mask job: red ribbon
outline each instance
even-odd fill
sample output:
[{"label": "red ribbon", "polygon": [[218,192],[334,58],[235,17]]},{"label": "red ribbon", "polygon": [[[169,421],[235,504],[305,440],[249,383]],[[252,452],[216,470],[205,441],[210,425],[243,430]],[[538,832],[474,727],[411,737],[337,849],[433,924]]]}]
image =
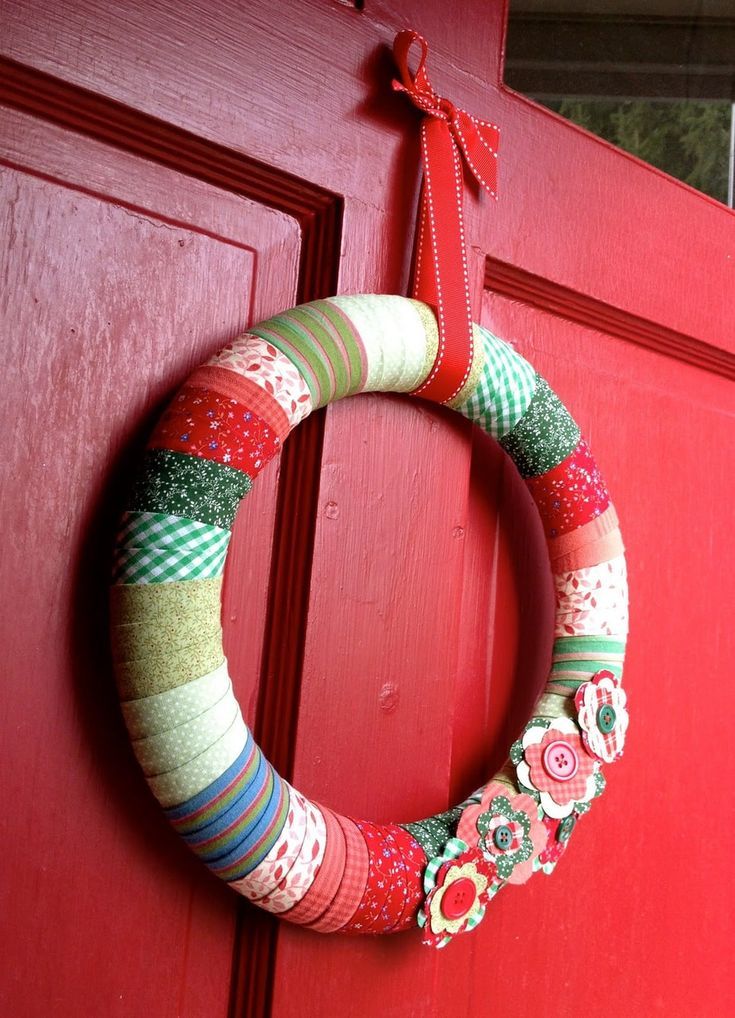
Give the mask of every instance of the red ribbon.
[{"label": "red ribbon", "polygon": [[[406,93],[415,105],[425,113],[421,128],[421,141],[424,170],[413,293],[414,298],[436,307],[439,329],[439,342],[436,360],[427,380],[412,393],[440,403],[447,403],[460,392],[468,378],[473,358],[472,316],[462,213],[465,165],[479,183],[492,197],[497,198],[497,153],[499,134],[497,126],[477,119],[436,93],[429,80],[425,65],[428,49],[425,39],[413,30],[403,30],[394,41],[394,55],[402,81],[393,80],[393,89]],[[421,58],[414,76],[408,68],[408,55],[415,41],[421,46]]]}]

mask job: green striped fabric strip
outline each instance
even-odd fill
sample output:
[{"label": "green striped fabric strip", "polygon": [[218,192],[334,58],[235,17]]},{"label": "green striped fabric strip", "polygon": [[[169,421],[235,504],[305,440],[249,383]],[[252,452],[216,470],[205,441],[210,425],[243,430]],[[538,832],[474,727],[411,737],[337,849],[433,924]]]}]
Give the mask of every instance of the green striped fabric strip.
[{"label": "green striped fabric strip", "polygon": [[625,654],[626,642],[615,637],[593,636],[578,636],[576,637],[559,637],[554,641],[553,650],[553,655],[594,652],[603,656],[608,654],[613,656]]},{"label": "green striped fabric strip", "polygon": [[290,316],[298,323],[303,332],[305,342],[310,342],[318,348],[327,368],[328,377],[332,380],[332,394],[329,402],[345,397],[349,390],[350,377],[345,348],[338,331],[332,328],[330,322],[310,304],[290,311]]},{"label": "green striped fabric strip", "polygon": [[625,641],[619,639],[599,636],[579,636],[577,637],[561,637],[555,640],[552,653],[552,666],[547,688],[547,692],[564,694],[575,690],[598,671],[605,669],[622,678],[625,649]]},{"label": "green striped fabric strip", "polygon": [[270,342],[292,361],[302,375],[310,391],[314,407],[319,407],[362,389],[365,383],[366,367],[364,350],[359,336],[340,309],[326,301],[317,301],[282,313],[254,327],[251,332]]},{"label": "green striped fabric strip", "polygon": [[366,355],[361,338],[353,325],[339,307],[328,300],[313,302],[309,307],[314,315],[321,314],[329,323],[331,327],[339,335],[347,362],[349,379],[346,395],[351,395],[363,390],[367,377],[367,366]]},{"label": "green striped fabric strip", "polygon": [[536,372],[513,348],[480,326],[478,330],[482,337],[485,356],[484,367],[477,386],[467,401],[460,407],[456,408],[461,414],[475,422],[489,434],[499,439],[510,431],[526,411],[532,399],[536,384]]}]

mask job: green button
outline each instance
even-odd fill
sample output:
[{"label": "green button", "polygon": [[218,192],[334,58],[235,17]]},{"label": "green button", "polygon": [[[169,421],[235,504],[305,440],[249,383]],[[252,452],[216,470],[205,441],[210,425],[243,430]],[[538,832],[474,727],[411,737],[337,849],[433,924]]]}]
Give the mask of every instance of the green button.
[{"label": "green button", "polygon": [[573,814],[561,820],[556,835],[558,841],[563,844],[568,841],[576,824],[576,818]]},{"label": "green button", "polygon": [[511,847],[513,836],[511,829],[506,825],[501,825],[494,830],[493,839],[495,845],[499,850],[504,851]]},{"label": "green button", "polygon": [[616,713],[613,706],[606,704],[599,707],[597,714],[597,724],[601,732],[608,734],[614,729],[616,722]]}]

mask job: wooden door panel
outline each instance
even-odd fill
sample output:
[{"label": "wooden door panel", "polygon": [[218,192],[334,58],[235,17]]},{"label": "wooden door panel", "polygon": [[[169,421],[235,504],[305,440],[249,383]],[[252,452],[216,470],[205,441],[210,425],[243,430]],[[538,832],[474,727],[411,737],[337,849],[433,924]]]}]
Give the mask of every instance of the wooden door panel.
[{"label": "wooden door panel", "polygon": [[[589,1016],[725,1014],[731,1011],[723,946],[732,936],[724,838],[693,860],[685,801],[701,809],[702,768],[730,775],[725,710],[704,689],[732,656],[729,513],[719,494],[731,487],[733,218],[724,208],[507,90],[501,83],[505,4],[467,3],[456,16],[442,0],[368,0],[361,13],[343,2],[195,4],[7,1],[3,9],[0,95],[20,113],[7,111],[4,182],[13,200],[7,299],[10,395],[2,411],[15,484],[8,511],[19,540],[3,551],[10,691],[2,732],[17,810],[7,824],[8,1013],[60,1017],[76,1013],[284,1016],[309,1014],[435,1018],[466,1012]],[[438,954],[423,950],[416,936],[370,940],[326,938],[280,924],[235,901],[169,834],[127,750],[114,699],[99,598],[121,485],[156,411],[187,371],[246,324],[299,301],[335,292],[406,291],[418,180],[417,117],[403,97],[390,94],[392,38],[409,23],[428,36],[436,88],[472,112],[501,123],[501,202],[468,202],[466,227],[477,290],[485,280],[483,321],[529,356],[567,402],[590,439],[621,516],[631,564],[633,634],[626,674],[634,712],[630,749],[554,877],[500,895],[482,927]],[[270,757],[308,793],[350,814],[407,820],[456,800],[490,772],[526,717],[549,657],[551,596],[539,526],[523,487],[497,446],[448,413],[398,398],[365,396],[316,415],[290,439],[280,464],[263,473],[238,518],[226,576],[225,641],[241,703]]]},{"label": "wooden door panel", "polygon": [[[551,880],[535,880],[517,896],[499,896],[487,945],[503,944],[504,972],[536,971],[540,978],[523,982],[527,1013],[537,1013],[555,999],[553,1014],[618,1018],[623,997],[631,1014],[726,1015],[735,1004],[729,978],[730,954],[718,948],[732,938],[732,898],[729,875],[734,839],[720,795],[735,777],[728,733],[729,721],[719,696],[710,694],[734,652],[732,573],[735,556],[727,511],[735,465],[732,424],[735,401],[732,382],[711,371],[698,368],[488,292],[484,312],[487,325],[500,335],[518,337],[518,347],[553,383],[589,438],[620,513],[629,567],[632,627],[626,662],[632,719],[625,759],[610,770],[606,795],[574,833],[573,858],[563,859]],[[715,812],[714,831],[694,863],[686,831],[692,830],[691,809]],[[511,979],[496,981],[494,1002],[510,1008],[518,987]],[[615,944],[616,964],[599,965]],[[698,936],[687,935],[695,909]]]},{"label": "wooden door panel", "polygon": [[[2,309],[6,372],[2,417],[5,520],[14,539],[2,546],[4,679],[2,756],[7,802],[23,805],[3,813],[4,868],[3,937],[6,974],[2,1011],[23,1018],[42,1014],[197,1015],[227,1012],[236,900],[190,856],[167,826],[133,764],[111,683],[104,598],[112,533],[122,491],[153,415],[191,368],[245,327],[254,307],[260,313],[294,301],[301,233],[291,218],[12,112],[2,114],[2,234],[6,239]],[[270,469],[259,482],[247,528],[253,537],[246,563],[235,555],[228,580],[241,631],[248,633],[247,652],[234,653],[236,685],[246,710],[258,687],[278,469]]]}]

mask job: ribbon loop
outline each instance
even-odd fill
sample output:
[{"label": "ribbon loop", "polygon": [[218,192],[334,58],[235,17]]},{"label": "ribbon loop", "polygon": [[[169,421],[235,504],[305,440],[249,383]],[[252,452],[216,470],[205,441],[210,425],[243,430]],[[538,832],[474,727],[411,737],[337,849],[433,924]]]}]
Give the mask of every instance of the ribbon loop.
[{"label": "ribbon loop", "polygon": [[[421,137],[424,172],[413,294],[415,298],[436,306],[439,329],[439,343],[436,361],[427,379],[413,394],[442,403],[449,402],[459,393],[469,377],[473,356],[472,317],[462,216],[464,165],[485,191],[497,199],[497,152],[500,136],[497,126],[474,117],[437,93],[431,84],[426,68],[428,44],[422,36],[410,29],[398,33],[394,43],[394,54],[400,77],[393,81],[393,88],[406,94],[425,115],[421,129]],[[418,69],[413,75],[408,64],[409,54],[415,42],[421,47]]]}]

